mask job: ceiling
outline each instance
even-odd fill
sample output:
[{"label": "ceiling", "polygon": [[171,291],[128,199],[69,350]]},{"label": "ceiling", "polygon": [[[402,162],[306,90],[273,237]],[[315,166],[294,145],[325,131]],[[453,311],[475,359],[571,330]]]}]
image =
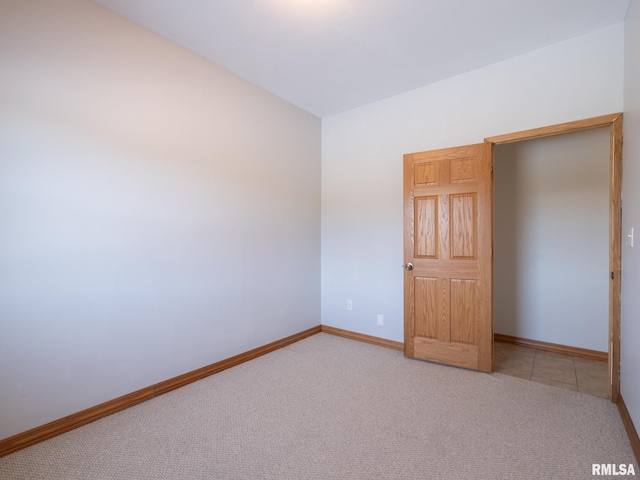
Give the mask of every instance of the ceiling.
[{"label": "ceiling", "polygon": [[166,38],[304,109],[321,118],[431,83],[623,21],[630,0],[93,0],[99,4]]}]

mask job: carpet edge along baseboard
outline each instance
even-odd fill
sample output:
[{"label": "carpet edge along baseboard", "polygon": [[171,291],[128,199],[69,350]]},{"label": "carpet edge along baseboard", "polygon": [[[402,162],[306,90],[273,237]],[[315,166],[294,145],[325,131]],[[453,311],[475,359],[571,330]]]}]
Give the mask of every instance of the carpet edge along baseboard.
[{"label": "carpet edge along baseboard", "polygon": [[0,441],[0,457],[10,454],[102,418],[153,398],[201,379],[258,357],[321,332],[321,326],[319,325],[298,333],[226,359],[150,386],[54,421],[7,438]]},{"label": "carpet edge along baseboard", "polygon": [[324,325],[321,326],[321,332],[359,341],[393,349],[403,351],[404,349],[404,343],[373,336],[354,332]]},{"label": "carpet edge along baseboard", "polygon": [[640,438],[625,404],[621,394],[618,397],[617,405],[625,428],[628,436],[638,464],[640,465]]},{"label": "carpet edge along baseboard", "polygon": [[[130,407],[224,370],[243,363],[318,333],[322,332],[401,351],[405,348],[403,343],[319,324],[309,329],[243,353],[128,394],[13,436],[0,441],[0,457],[10,454]],[[604,360],[607,353],[547,343],[499,334],[494,335],[495,340],[540,349]],[[621,395],[617,404],[635,454],[640,464],[640,439],[622,398]]]}]

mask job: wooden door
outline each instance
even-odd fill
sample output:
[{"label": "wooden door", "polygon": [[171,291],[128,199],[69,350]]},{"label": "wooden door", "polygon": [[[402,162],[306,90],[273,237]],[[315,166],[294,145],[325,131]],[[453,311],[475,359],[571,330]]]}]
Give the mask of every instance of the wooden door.
[{"label": "wooden door", "polygon": [[405,290],[405,355],[411,357],[488,372],[492,370],[493,327],[492,316],[492,144],[480,144],[404,155],[404,232]]}]

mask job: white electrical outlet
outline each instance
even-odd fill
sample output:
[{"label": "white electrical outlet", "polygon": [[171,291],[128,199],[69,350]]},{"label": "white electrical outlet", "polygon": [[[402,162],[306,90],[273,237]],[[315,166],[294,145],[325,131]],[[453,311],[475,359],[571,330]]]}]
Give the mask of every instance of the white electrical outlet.
[{"label": "white electrical outlet", "polygon": [[384,324],[384,316],[382,314],[378,314],[377,317],[377,322],[378,326],[383,326]]},{"label": "white electrical outlet", "polygon": [[352,311],[353,309],[353,304],[352,300],[347,300],[347,309],[348,311]]}]

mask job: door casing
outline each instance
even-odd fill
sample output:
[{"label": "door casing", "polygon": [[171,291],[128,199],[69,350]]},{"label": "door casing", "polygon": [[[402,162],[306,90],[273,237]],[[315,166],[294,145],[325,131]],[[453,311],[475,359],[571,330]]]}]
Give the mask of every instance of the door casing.
[{"label": "door casing", "polygon": [[609,127],[610,133],[609,184],[609,268],[610,272],[609,289],[609,330],[608,355],[610,394],[611,401],[617,403],[620,390],[620,319],[621,265],[621,232],[622,214],[621,207],[622,185],[622,113],[607,115],[576,121],[486,138],[487,147],[491,152],[493,166],[493,150],[495,145],[534,139],[588,130],[603,127]]}]

